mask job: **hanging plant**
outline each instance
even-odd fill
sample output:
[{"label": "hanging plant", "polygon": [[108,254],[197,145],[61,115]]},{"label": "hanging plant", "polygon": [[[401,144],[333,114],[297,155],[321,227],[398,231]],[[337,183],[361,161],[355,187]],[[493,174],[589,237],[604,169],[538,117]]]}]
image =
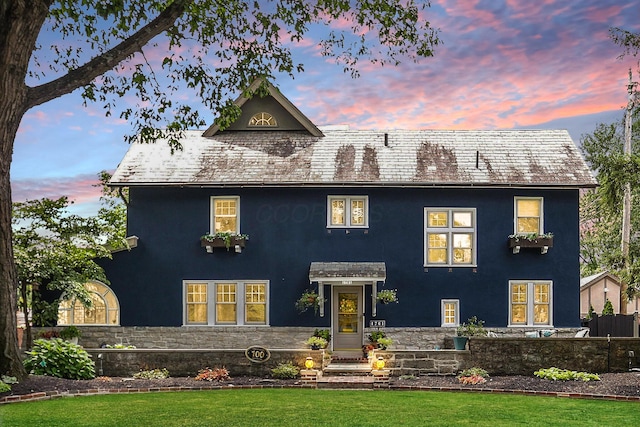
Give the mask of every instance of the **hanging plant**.
[{"label": "hanging plant", "polygon": [[320,298],[316,291],[312,290],[305,290],[302,294],[300,298],[296,301],[295,306],[299,313],[302,313],[306,311],[310,308],[314,308],[314,314],[317,315],[320,305],[325,302],[325,298]]},{"label": "hanging plant", "polygon": [[398,303],[397,294],[397,290],[395,289],[384,289],[376,293],[376,299],[383,304],[388,304],[393,302]]}]

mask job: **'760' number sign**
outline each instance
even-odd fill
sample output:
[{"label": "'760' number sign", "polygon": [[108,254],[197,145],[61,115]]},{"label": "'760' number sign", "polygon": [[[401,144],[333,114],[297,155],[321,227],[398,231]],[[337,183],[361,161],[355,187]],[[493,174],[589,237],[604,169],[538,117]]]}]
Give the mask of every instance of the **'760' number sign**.
[{"label": "'760' number sign", "polygon": [[248,359],[253,362],[260,363],[266,362],[270,357],[270,353],[268,349],[260,346],[253,346],[245,349],[245,354]]}]

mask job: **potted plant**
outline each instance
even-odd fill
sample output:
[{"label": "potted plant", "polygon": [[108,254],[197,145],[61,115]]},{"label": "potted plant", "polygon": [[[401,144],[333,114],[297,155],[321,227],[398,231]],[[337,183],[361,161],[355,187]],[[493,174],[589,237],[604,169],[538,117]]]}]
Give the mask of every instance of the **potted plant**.
[{"label": "potted plant", "polygon": [[397,294],[397,290],[395,289],[384,289],[379,291],[376,295],[376,299],[383,304],[388,304],[393,302],[398,303]]},{"label": "potted plant", "polygon": [[70,326],[65,327],[59,332],[60,337],[74,344],[78,344],[78,339],[81,335],[81,331],[75,326],[74,325],[70,325]]},{"label": "potted plant", "polygon": [[386,350],[393,342],[392,339],[388,338],[385,332],[379,330],[371,332],[368,336],[368,343],[362,346],[363,354],[366,358],[369,354],[369,353],[376,349]]},{"label": "potted plant", "polygon": [[214,234],[206,234],[201,236],[201,246],[206,247],[208,252],[212,252],[214,247],[225,247],[228,251],[231,246],[238,246],[244,249],[246,241],[250,239],[247,234],[240,234],[233,232],[217,232]]},{"label": "potted plant", "polygon": [[485,336],[488,334],[484,328],[484,321],[480,320],[475,316],[474,316],[456,327],[456,335],[454,338],[454,346],[456,350],[465,350],[468,339],[473,336]]},{"label": "potted plant", "polygon": [[305,343],[310,346],[311,349],[314,350],[322,349],[326,348],[328,343],[327,340],[321,337],[315,336],[310,336]]},{"label": "potted plant", "polygon": [[305,290],[302,294],[300,298],[296,301],[295,306],[299,313],[302,313],[306,311],[310,308],[314,308],[314,314],[317,315],[320,305],[325,302],[324,298],[320,298],[316,291],[312,290]]},{"label": "potted plant", "polygon": [[331,340],[332,335],[331,334],[330,330],[326,329],[315,329],[313,336],[320,337],[324,339],[329,343]]}]

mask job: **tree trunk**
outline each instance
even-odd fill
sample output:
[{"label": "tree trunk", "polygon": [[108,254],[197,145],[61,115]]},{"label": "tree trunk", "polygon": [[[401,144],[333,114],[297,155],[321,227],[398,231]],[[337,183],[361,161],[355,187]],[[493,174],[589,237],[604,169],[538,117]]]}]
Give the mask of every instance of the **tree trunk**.
[{"label": "tree trunk", "polygon": [[27,109],[27,88],[25,78],[29,62],[36,40],[48,11],[50,1],[29,2],[19,1],[0,2],[0,95],[0,160],[0,374],[7,374],[21,379],[25,377],[26,373],[21,360],[17,337],[17,277],[13,254],[11,221],[12,207],[10,180],[10,169],[14,142],[21,120]]}]

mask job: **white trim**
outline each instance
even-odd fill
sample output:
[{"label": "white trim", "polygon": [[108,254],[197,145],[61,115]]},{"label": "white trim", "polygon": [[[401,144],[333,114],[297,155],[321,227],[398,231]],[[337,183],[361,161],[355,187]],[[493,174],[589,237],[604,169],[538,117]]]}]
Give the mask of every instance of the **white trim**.
[{"label": "white trim", "polygon": [[[507,327],[553,327],[553,280],[509,280],[507,294],[508,292],[508,302],[507,306],[508,310],[508,323]],[[526,324],[512,324],[512,284],[527,284],[527,320]],[[547,284],[549,287],[549,310],[548,315],[549,319],[548,323],[534,323],[534,284]]]},{"label": "white trim", "polygon": [[518,196],[514,196],[513,207],[514,212],[513,219],[513,226],[514,234],[529,234],[525,232],[518,232],[517,223],[518,217],[518,213],[517,204],[518,200],[540,200],[540,206],[539,229],[536,233],[541,234],[545,233],[544,222],[544,197],[532,197]]},{"label": "white trim", "polygon": [[[270,311],[269,307],[270,299],[269,294],[270,284],[270,280],[246,280],[183,280],[182,285],[182,294],[183,326],[210,326],[231,327],[236,326],[243,327],[248,326],[254,327],[270,326]],[[207,287],[207,323],[188,323],[187,314],[187,284],[205,284]],[[218,285],[222,285],[226,284],[236,284],[236,323],[216,323],[216,300],[215,298]],[[265,285],[265,323],[254,323],[246,322],[245,318],[246,298],[246,284],[261,284]]]},{"label": "white trim", "polygon": [[[459,299],[441,299],[441,327],[457,327],[460,323],[460,308]],[[454,323],[445,323],[445,304],[455,304],[455,318]]]},{"label": "white trim", "polygon": [[[340,229],[349,228],[359,228],[361,229],[369,227],[369,199],[368,195],[327,195],[327,228],[335,229],[336,228]],[[351,202],[360,200],[364,201],[364,225],[351,225]],[[332,213],[332,207],[331,205],[333,200],[345,200],[345,210],[344,215],[345,221],[344,225],[331,223]]]},{"label": "white trim", "polygon": [[232,199],[236,201],[236,228],[235,233],[240,235],[240,196],[229,195],[227,196],[222,195],[218,196],[210,196],[210,229],[209,234],[216,234],[215,225],[215,201],[223,199]]},{"label": "white trim", "polygon": [[[478,231],[477,222],[477,209],[464,207],[440,207],[431,206],[424,207],[423,218],[423,267],[454,267],[458,268],[463,267],[477,267],[477,235]],[[447,235],[447,259],[445,263],[436,263],[430,264],[428,261],[428,234],[437,232]],[[467,264],[459,263],[453,263],[453,235],[457,233],[466,234],[472,234],[471,262]],[[447,227],[429,227],[429,213],[434,211],[447,213]],[[468,212],[472,214],[471,220],[472,222],[471,227],[453,227],[453,213]]]}]

